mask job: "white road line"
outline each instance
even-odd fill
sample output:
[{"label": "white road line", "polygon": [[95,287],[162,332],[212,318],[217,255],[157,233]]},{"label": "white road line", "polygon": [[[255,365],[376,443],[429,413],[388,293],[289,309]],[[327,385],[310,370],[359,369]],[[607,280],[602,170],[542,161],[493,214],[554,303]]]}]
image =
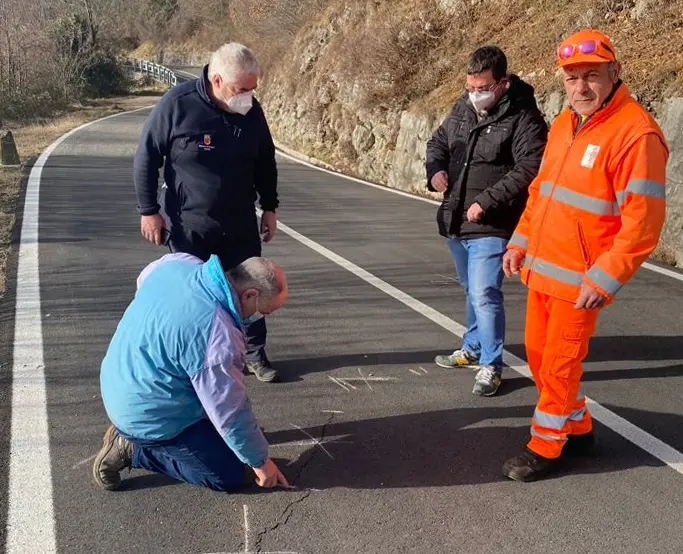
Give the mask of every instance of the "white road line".
[{"label": "white road line", "polygon": [[[433,205],[441,205],[440,201],[416,195],[386,186],[373,183],[321,167],[314,164],[298,158],[279,149],[278,155],[297,163],[347,180],[394,194]],[[641,267],[660,274],[683,282],[683,273],[660,267],[646,261]]]},{"label": "white road line", "polygon": [[190,80],[193,80],[198,78],[198,76],[192,73],[186,71],[180,70],[175,70],[171,70],[176,74],[182,75]]},{"label": "white road line", "polygon": [[423,374],[413,369],[409,369],[410,372],[416,375],[420,376],[424,375]]},{"label": "white road line", "polygon": [[641,266],[649,270],[674,279],[681,281],[683,281],[683,273],[679,273],[675,271],[658,266],[648,262],[646,262]]},{"label": "white road line", "polygon": [[321,410],[321,413],[339,414],[343,414],[345,412],[338,410]]},{"label": "white road line", "polygon": [[[364,269],[296,231],[283,223],[278,221],[278,228],[291,237],[393,298],[455,335],[461,338],[467,329],[436,310],[386,282]],[[632,424],[620,416],[594,401],[587,398],[594,418],[664,463],[679,473],[683,475],[683,454],[657,438]],[[532,378],[531,373],[525,361],[506,351],[504,351],[504,363],[525,377]]]},{"label": "white road line", "polygon": [[39,204],[42,171],[54,150],[71,135],[95,123],[141,110],[133,110],[112,115],[83,125],[62,136],[45,149],[31,170],[26,190],[18,258],[15,326],[12,377],[11,424],[6,554],[55,553],[56,549],[50,451],[47,416],[39,268]]},{"label": "white road line", "polygon": [[367,186],[416,200],[439,206],[441,202],[412,194],[396,189],[373,183],[357,178],[345,175],[341,173],[324,168],[303,160],[297,158],[279,149],[278,151],[278,155],[305,166],[339,177]]}]

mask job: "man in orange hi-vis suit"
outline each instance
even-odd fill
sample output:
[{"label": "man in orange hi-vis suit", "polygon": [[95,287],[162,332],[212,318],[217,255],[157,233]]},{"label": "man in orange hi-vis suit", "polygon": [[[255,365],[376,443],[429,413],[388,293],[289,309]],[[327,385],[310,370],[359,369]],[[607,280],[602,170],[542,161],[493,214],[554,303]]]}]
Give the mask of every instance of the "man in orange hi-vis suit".
[{"label": "man in orange hi-vis suit", "polygon": [[538,177],[530,185],[528,203],[504,256],[504,270],[508,277],[519,272],[529,289],[525,338],[528,362],[540,395],[532,420],[531,439],[524,451],[504,464],[503,475],[518,481],[535,481],[556,469],[561,454],[590,453],[594,442],[591,417],[580,389],[582,361],[586,356],[600,308],[610,303],[621,287],[629,280],[657,245],[665,217],[665,170],[669,153],[662,131],[652,117],[634,100],[620,78],[620,68],[611,39],[598,31],[583,30],[565,39],[558,48],[559,64],[570,105],[553,122]]}]

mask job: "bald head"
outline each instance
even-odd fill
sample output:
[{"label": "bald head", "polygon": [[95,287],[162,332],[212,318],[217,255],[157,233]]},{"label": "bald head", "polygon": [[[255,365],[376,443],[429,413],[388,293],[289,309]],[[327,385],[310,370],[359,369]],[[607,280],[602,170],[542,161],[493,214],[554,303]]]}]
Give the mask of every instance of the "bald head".
[{"label": "bald head", "polygon": [[264,314],[269,314],[280,308],[286,301],[288,292],[286,275],[282,268],[270,260],[260,257],[251,257],[225,273],[239,298],[241,315],[244,319],[257,312]]}]

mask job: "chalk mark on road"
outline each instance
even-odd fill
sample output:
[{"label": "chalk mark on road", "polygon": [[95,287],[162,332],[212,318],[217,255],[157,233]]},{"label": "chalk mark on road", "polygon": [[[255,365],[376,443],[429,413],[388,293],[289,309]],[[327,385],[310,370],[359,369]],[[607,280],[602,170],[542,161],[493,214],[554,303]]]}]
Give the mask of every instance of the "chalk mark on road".
[{"label": "chalk mark on road", "polygon": [[335,459],[333,455],[324,447],[320,440],[315,438],[309,433],[296,424],[290,423],[291,426],[297,429],[310,438],[322,451],[326,453],[329,458],[333,460]]}]

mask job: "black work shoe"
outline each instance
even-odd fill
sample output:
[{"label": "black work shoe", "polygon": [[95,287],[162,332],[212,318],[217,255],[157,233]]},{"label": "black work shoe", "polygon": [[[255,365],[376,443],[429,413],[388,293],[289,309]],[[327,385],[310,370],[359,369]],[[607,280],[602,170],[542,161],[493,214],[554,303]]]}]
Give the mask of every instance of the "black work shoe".
[{"label": "black work shoe", "polygon": [[104,436],[103,445],[95,459],[93,467],[93,476],[96,483],[101,487],[107,490],[116,490],[120,485],[121,481],[120,472],[124,469],[132,467],[133,444],[122,436],[113,424],[107,430]]},{"label": "black work shoe", "polygon": [[245,373],[254,374],[259,381],[266,382],[275,382],[279,380],[279,375],[276,369],[271,365],[269,360],[267,358],[263,359],[246,361],[245,366]]},{"label": "black work shoe", "polygon": [[549,459],[539,455],[527,448],[521,454],[508,460],[503,466],[503,474],[512,480],[526,482],[534,481],[544,477],[558,467],[559,459]]},{"label": "black work shoe", "polygon": [[594,454],[596,442],[594,433],[592,431],[588,433],[580,435],[568,435],[566,444],[564,446],[562,453],[563,455],[572,456],[589,456]]}]

